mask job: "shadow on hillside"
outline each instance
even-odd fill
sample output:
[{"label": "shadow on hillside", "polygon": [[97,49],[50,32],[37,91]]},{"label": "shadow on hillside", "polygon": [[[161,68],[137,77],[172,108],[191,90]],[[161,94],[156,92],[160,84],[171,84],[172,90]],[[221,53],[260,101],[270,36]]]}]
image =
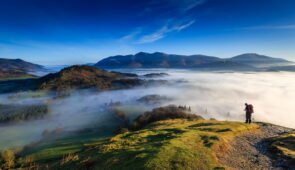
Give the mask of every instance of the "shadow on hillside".
[{"label": "shadow on hillside", "polygon": [[198,130],[208,132],[227,132],[232,131],[232,130],[228,128],[224,129],[209,128],[198,128]]},{"label": "shadow on hillside", "polygon": [[27,78],[29,79],[12,80],[1,80],[0,83],[0,93],[6,93],[18,91],[23,91],[30,90],[35,88],[35,84],[36,78]]},{"label": "shadow on hillside", "polygon": [[196,124],[188,126],[188,127],[192,128],[190,127],[199,127],[208,126],[221,125],[220,123],[200,123]]},{"label": "shadow on hillside", "polygon": [[218,141],[220,139],[216,136],[211,136],[203,135],[202,134],[201,139],[203,142],[204,146],[208,147],[209,149],[214,143],[214,141]]}]

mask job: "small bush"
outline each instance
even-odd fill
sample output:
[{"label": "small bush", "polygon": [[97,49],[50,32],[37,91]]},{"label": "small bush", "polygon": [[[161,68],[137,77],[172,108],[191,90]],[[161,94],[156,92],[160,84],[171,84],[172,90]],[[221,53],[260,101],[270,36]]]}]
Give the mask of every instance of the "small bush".
[{"label": "small bush", "polygon": [[128,128],[123,127],[119,127],[117,133],[120,134],[124,133],[129,132]]},{"label": "small bush", "polygon": [[132,131],[133,130],[137,130],[142,128],[150,123],[162,120],[173,119],[178,119],[182,118],[191,120],[192,119],[198,120],[203,120],[203,118],[201,116],[190,113],[188,113],[190,109],[186,107],[173,105],[168,105],[168,106],[156,108],[154,109],[150,112],[146,112],[142,115],[138,117],[135,120],[131,126]]}]

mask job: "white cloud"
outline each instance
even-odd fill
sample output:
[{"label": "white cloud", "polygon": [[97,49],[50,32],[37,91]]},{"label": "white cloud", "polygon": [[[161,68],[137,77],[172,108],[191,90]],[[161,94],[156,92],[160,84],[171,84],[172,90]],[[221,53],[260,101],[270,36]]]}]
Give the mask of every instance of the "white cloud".
[{"label": "white cloud", "polygon": [[[141,26],[140,29],[136,28],[135,30],[128,34],[120,38],[119,41],[136,43],[137,44],[141,44],[154,42],[163,38],[169,33],[176,31],[180,31],[190,26],[196,21],[191,19],[194,18],[189,11],[198,6],[202,4],[209,0],[152,0],[142,9],[142,13],[139,14],[140,17],[151,15],[154,19],[146,24]],[[155,25],[160,25],[160,27],[156,27],[157,28],[155,31]],[[158,14],[156,18],[154,14]],[[188,19],[189,18],[192,20],[188,21]]]},{"label": "white cloud", "polygon": [[134,30],[136,31],[133,31],[130,33],[120,38],[119,41],[126,41],[130,40],[134,38],[138,35],[141,34],[142,31],[141,28],[137,28],[137,29]]},{"label": "white cloud", "polygon": [[193,23],[194,25],[195,20],[193,20],[185,24],[173,27],[173,31],[174,30],[180,31],[192,25]]},{"label": "white cloud", "polygon": [[143,36],[144,37],[140,38],[138,42],[137,42],[138,44],[149,43],[156,41],[163,38],[164,37],[166,32],[167,32],[166,29],[168,28],[164,27],[159,30],[151,34]]},{"label": "white cloud", "polygon": [[192,25],[195,21],[196,20],[193,20],[189,22],[188,23],[175,25],[171,26],[166,25],[162,27],[162,28],[158,30],[153,33],[146,35],[142,36],[138,41],[137,43],[140,44],[146,43],[150,43],[161,39],[165,37],[167,33],[169,33],[175,31],[180,31]]}]

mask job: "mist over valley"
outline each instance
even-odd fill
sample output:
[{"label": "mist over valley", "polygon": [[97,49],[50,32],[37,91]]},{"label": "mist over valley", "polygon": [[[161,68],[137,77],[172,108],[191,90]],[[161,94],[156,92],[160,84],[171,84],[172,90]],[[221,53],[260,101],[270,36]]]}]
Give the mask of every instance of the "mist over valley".
[{"label": "mist over valley", "polygon": [[[260,121],[272,123],[288,127],[294,128],[295,120],[293,112],[295,110],[293,102],[295,95],[295,74],[288,72],[208,72],[188,70],[158,69],[121,69],[116,71],[134,73],[138,74],[141,79],[150,79],[167,80],[167,83],[144,86],[139,86],[128,89],[114,90],[102,92],[98,92],[88,89],[73,91],[69,91],[66,95],[59,97],[57,93],[25,92],[3,94],[0,99],[1,105],[31,105],[44,104],[48,106],[48,114],[35,120],[26,120],[1,125],[0,135],[5,137],[0,140],[2,149],[17,146],[23,146],[42,139],[42,134],[46,131],[53,131],[57,129],[62,129],[62,134],[92,128],[97,130],[102,128],[101,135],[112,135],[123,122],[118,121],[110,110],[106,109],[108,104],[117,103],[114,107],[122,110],[131,122],[138,116],[156,107],[174,104],[190,107],[193,113],[197,114],[207,119],[213,118],[218,120],[239,121],[244,121],[244,103],[247,102],[253,104],[255,109],[253,116],[255,121]],[[165,97],[156,102],[147,103],[138,101],[141,97],[152,95]],[[143,76],[152,73],[166,73],[161,76],[149,77]]]}]

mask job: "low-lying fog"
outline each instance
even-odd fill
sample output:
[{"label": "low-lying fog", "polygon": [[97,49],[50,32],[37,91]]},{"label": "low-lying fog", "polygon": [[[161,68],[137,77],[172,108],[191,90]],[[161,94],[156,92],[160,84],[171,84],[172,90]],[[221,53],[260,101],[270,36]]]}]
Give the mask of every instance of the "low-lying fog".
[{"label": "low-lying fog", "polygon": [[[146,95],[155,94],[166,96],[174,100],[160,104],[162,105],[173,104],[191,106],[193,112],[207,118],[214,118],[220,120],[229,120],[244,121],[244,102],[253,104],[255,113],[253,115],[255,121],[261,121],[268,122],[284,126],[295,128],[295,73],[281,72],[268,73],[260,72],[256,73],[212,72],[197,72],[185,70],[174,70],[154,69],[152,70],[118,70],[124,72],[134,72],[140,75],[148,73],[155,73],[164,72],[169,74],[169,76],[156,78],[161,79],[169,80],[168,84],[159,86],[141,87],[131,89],[111,91],[98,93],[83,91],[72,93],[69,97],[49,102],[50,113],[45,119],[5,125],[0,126],[0,149],[10,147],[21,146],[41,139],[43,130],[53,130],[57,128],[62,128],[66,131],[71,131],[86,127],[104,127],[115,128],[116,126],[107,126],[113,123],[112,120],[106,118],[109,113],[103,109],[106,103],[119,101],[123,103],[122,109],[125,110],[127,115],[134,117],[160,105],[144,105],[136,102],[137,99]],[[20,99],[8,99],[6,95],[2,95],[0,99],[0,103],[23,103],[28,104],[48,100],[48,97]]]}]

